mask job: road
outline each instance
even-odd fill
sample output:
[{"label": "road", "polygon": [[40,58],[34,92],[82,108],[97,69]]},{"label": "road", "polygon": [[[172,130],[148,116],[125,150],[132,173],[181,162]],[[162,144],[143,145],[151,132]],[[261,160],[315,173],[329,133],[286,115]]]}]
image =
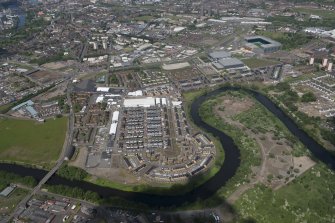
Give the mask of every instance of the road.
[{"label": "road", "polygon": [[67,155],[71,152],[69,152],[72,148],[72,139],[73,133],[74,119],[74,115],[72,107],[71,96],[72,88],[70,82],[68,83],[67,94],[67,99],[70,106],[70,112],[69,117],[68,128],[66,137],[61,154],[58,159],[55,166],[43,177],[35,188],[22,200],[20,202],[15,209],[8,218],[1,220],[0,223],[4,223],[9,222],[9,220],[14,218],[17,211],[25,207],[27,203],[33,196],[39,192],[42,187],[57,171],[68,158]]}]

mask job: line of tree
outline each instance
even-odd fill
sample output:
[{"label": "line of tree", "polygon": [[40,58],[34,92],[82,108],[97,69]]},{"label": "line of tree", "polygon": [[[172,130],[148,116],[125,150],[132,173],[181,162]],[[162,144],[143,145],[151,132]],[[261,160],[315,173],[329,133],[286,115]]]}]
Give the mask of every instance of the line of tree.
[{"label": "line of tree", "polygon": [[33,177],[29,176],[25,176],[23,177],[19,175],[12,173],[6,171],[0,170],[0,189],[2,189],[12,183],[21,184],[29,187],[33,187],[37,185],[37,182]]},{"label": "line of tree", "polygon": [[88,175],[88,173],[84,170],[80,168],[66,165],[63,165],[56,173],[57,175],[70,180],[84,180]]},{"label": "line of tree", "polygon": [[93,202],[95,203],[99,203],[100,199],[99,195],[97,193],[90,191],[86,191],[78,187],[72,187],[61,185],[45,185],[44,187],[50,192],[66,196]]}]

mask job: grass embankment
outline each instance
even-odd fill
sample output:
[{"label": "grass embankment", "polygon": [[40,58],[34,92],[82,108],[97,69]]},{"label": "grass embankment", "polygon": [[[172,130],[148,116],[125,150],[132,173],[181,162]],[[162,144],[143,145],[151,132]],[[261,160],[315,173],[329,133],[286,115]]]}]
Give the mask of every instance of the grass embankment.
[{"label": "grass embankment", "polygon": [[291,222],[332,222],[335,217],[334,201],[335,187],[334,172],[330,170],[322,164],[318,164],[300,177],[294,180],[286,186],[276,191],[273,191],[260,185],[246,192],[237,202],[235,206],[239,213],[241,219],[247,219],[251,222],[265,223],[270,222],[274,223]]},{"label": "grass embankment", "polygon": [[64,142],[67,126],[67,118],[63,117],[64,118],[53,119],[49,119],[44,123],[38,123],[32,120],[1,119],[0,120],[0,160],[7,162],[15,162],[34,165],[39,165],[48,168],[52,162],[55,162],[58,158]]}]

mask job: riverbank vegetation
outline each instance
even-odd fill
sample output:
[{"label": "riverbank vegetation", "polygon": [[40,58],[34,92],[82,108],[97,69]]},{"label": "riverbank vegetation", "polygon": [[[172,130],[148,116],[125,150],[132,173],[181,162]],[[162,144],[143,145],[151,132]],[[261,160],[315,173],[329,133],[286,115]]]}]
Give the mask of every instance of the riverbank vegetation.
[{"label": "riverbank vegetation", "polygon": [[[333,196],[335,193],[335,189],[334,172],[322,164],[318,164],[310,170],[281,189],[274,191],[261,185],[258,186],[246,192],[236,203],[235,208],[239,211],[240,219],[246,219],[261,223],[273,222],[271,223],[294,222],[331,222],[335,217]],[[239,221],[242,222],[246,222],[243,220]]]},{"label": "riverbank vegetation", "polygon": [[19,184],[24,185],[29,187],[33,187],[37,185],[37,182],[33,177],[27,176],[22,177],[22,176],[12,173],[5,171],[0,170],[0,191],[9,185],[13,183],[15,184]]},{"label": "riverbank vegetation", "polygon": [[219,139],[215,138],[212,134],[208,133],[206,133],[206,131],[199,129],[199,127],[194,124],[191,117],[190,118],[191,105],[193,101],[197,98],[202,95],[207,94],[207,93],[209,89],[202,89],[200,90],[190,91],[183,94],[183,98],[184,106],[186,113],[187,119],[189,123],[192,127],[193,129],[201,131],[204,131],[213,142],[216,148],[216,150],[215,165],[211,168],[210,173],[211,176],[214,176],[215,173],[218,172],[222,165],[224,161],[225,157],[224,151],[221,144]]},{"label": "riverbank vegetation", "polygon": [[217,167],[213,167],[206,172],[198,174],[198,175],[193,177],[186,182],[182,183],[161,183],[156,185],[142,184],[130,185],[132,184],[124,184],[106,179],[90,175],[85,178],[84,181],[95,184],[101,186],[129,192],[134,192],[151,194],[162,195],[181,195],[191,191],[195,188],[199,187],[200,185],[204,183],[214,175],[220,169]]},{"label": "riverbank vegetation", "polygon": [[214,107],[220,103],[219,97],[223,95],[222,94],[212,99],[208,100],[201,105],[199,113],[203,120],[210,125],[222,131],[231,137],[236,145],[239,149],[241,154],[241,162],[239,167],[235,175],[224,187],[220,189],[220,193],[226,195],[230,194],[239,185],[249,182],[249,176],[251,172],[251,166],[260,166],[260,150],[255,140],[249,137],[245,133],[240,131],[240,129],[232,125],[227,124],[224,120],[216,115],[214,111]]},{"label": "riverbank vegetation", "polygon": [[[23,176],[25,177],[16,174],[5,171],[0,170],[0,191],[1,191],[11,184],[18,184],[23,185],[29,187],[33,187],[37,185],[37,181],[32,177],[28,176]],[[6,197],[0,196],[0,216],[3,214],[7,214],[11,213],[19,202],[27,195],[28,191],[24,189],[20,188],[16,188],[10,195]]]},{"label": "riverbank vegetation", "polygon": [[24,120],[14,119],[0,118],[0,160],[7,162],[16,162],[25,164],[38,165],[48,169],[52,163],[57,160],[62,149],[65,138],[67,123],[67,118],[63,117],[64,118],[52,119],[48,119],[43,123],[39,123],[33,120]]},{"label": "riverbank vegetation", "polygon": [[66,165],[61,166],[61,168],[57,170],[56,174],[61,177],[66,178],[64,179],[75,180],[84,180],[89,174],[84,170],[83,169],[65,164]]},{"label": "riverbank vegetation", "polygon": [[99,195],[96,193],[91,191],[87,191],[78,187],[71,187],[63,185],[44,185],[44,188],[48,190],[49,192],[58,194],[66,196],[84,200],[89,201],[95,203],[99,203],[100,199]]},{"label": "riverbank vegetation", "polygon": [[333,145],[334,148],[335,144],[335,132],[328,129],[324,127],[328,125],[335,126],[335,118],[323,119],[319,117],[310,116],[298,110],[298,103],[306,101],[314,101],[315,97],[315,94],[306,93],[300,97],[298,95],[294,90],[292,90],[288,82],[283,82],[273,86],[261,90],[266,94],[298,124],[300,128],[301,128],[318,142],[326,148],[330,147],[324,142],[327,141]]},{"label": "riverbank vegetation", "polygon": [[[238,222],[254,221],[259,222],[327,222],[334,218],[332,200],[331,194],[334,194],[334,173],[322,164],[318,164],[315,167],[308,171],[301,177],[296,178],[286,186],[276,191],[273,190],[260,184],[254,188],[249,190],[238,199],[234,208],[239,215]],[[246,127],[251,129],[255,132],[264,132],[272,131],[276,137],[288,139],[291,143],[295,144],[293,155],[299,156],[303,155],[307,152],[291,133],[289,133],[285,126],[262,106],[254,106],[246,112],[235,115],[233,119],[242,123]],[[222,120],[218,119],[213,112],[213,107],[220,103],[217,97],[205,102],[201,108],[200,113],[206,122],[230,135],[234,140],[235,136],[227,131],[229,125],[221,126]],[[236,179],[241,180],[238,172],[225,187],[220,189],[214,197],[219,201],[218,197],[229,195],[229,187],[234,188],[234,184],[230,185]],[[240,145],[237,146],[241,149],[241,165],[243,169],[244,160],[243,155],[244,152]],[[289,103],[293,100],[303,100],[291,94],[292,98],[285,101]],[[199,203],[197,207],[203,207]]]}]

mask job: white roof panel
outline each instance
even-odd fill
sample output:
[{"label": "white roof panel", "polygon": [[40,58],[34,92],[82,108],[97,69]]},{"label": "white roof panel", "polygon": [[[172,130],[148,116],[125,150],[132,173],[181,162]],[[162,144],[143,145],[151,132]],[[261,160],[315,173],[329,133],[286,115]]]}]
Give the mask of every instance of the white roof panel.
[{"label": "white roof panel", "polygon": [[119,111],[114,111],[113,114],[112,118],[112,122],[117,122],[119,117]]},{"label": "white roof panel", "polygon": [[124,100],[124,107],[146,107],[155,106],[155,98],[153,97],[146,97],[142,98],[128,98]]},{"label": "white roof panel", "polygon": [[110,129],[109,133],[110,135],[114,134],[115,136],[116,132],[118,123],[112,123]]}]

